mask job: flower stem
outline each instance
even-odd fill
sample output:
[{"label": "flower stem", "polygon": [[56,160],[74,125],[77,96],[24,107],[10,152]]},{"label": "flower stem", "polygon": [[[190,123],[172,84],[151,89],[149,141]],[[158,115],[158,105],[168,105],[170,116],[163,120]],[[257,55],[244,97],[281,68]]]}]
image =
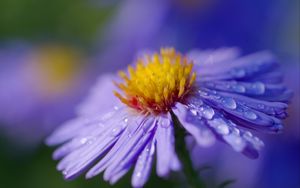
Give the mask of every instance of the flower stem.
[{"label": "flower stem", "polygon": [[200,179],[199,174],[198,172],[194,170],[192,162],[190,157],[189,152],[185,144],[185,141],[186,131],[185,131],[175,115],[173,114],[172,113],[172,117],[174,121],[175,139],[175,149],[178,156],[183,166],[183,171],[188,182],[190,188],[205,188],[205,186],[204,182]]}]

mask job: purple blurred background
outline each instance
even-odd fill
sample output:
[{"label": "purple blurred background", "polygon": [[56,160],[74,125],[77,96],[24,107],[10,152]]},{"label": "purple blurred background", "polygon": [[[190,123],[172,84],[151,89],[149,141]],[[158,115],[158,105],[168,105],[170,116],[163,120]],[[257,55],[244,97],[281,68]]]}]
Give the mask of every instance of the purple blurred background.
[{"label": "purple blurred background", "polygon": [[[161,47],[172,46],[183,52],[193,49],[213,49],[221,47],[239,47],[244,54],[266,49],[272,51],[278,58],[285,76],[285,83],[295,92],[288,111],[289,115],[285,122],[285,129],[281,135],[259,135],[266,143],[258,160],[251,160],[225,146],[216,145],[210,148],[193,147],[194,162],[209,187],[215,187],[226,180],[236,180],[227,187],[240,188],[251,188],[260,187],[265,188],[300,187],[300,139],[299,118],[300,112],[299,87],[300,83],[299,42],[299,1],[275,0],[271,2],[266,0],[247,0],[243,1],[233,0],[224,1],[210,0],[126,0],[122,1],[94,0],[55,0],[51,1],[41,0],[1,0],[0,5],[0,162],[1,187],[110,187],[100,179],[86,181],[82,178],[73,182],[65,182],[55,170],[55,163],[51,159],[51,150],[43,146],[43,139],[56,127],[73,116],[78,105],[88,93],[90,88],[101,74],[113,72],[125,67],[143,50],[156,50]],[[159,179],[154,175],[145,187],[176,187],[176,183]],[[127,187],[130,181],[128,176],[115,187]]]}]

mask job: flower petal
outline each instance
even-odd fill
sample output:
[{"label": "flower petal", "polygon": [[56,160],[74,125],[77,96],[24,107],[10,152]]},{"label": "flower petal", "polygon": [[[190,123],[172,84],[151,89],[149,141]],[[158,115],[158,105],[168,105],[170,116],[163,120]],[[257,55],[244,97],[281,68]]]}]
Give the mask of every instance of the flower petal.
[{"label": "flower petal", "polygon": [[[152,118],[147,119],[140,117],[137,120],[136,116],[135,118],[129,118],[128,121],[129,127],[125,130],[123,134],[121,134],[119,139],[111,150],[95,165],[86,173],[86,178],[90,178],[95,176],[108,168],[112,169],[105,172],[108,174],[105,178],[107,180],[112,180],[113,177],[128,167],[128,166],[120,165],[121,162],[125,162],[125,158],[132,154],[137,157],[139,153],[137,150],[137,147],[140,147],[147,143],[152,134],[148,134],[153,130],[154,119]],[[113,165],[117,165],[122,166],[121,170],[117,173],[116,171],[113,176],[110,174],[114,174],[111,172],[118,169],[117,168],[109,168]]]},{"label": "flower petal", "polygon": [[143,151],[138,158],[135,167],[132,177],[132,186],[135,187],[143,187],[143,186],[148,179],[151,171],[151,167],[153,159],[154,151],[155,153],[155,149],[154,138],[152,141],[147,144]]},{"label": "flower petal", "polygon": [[[227,120],[222,115],[217,112],[210,120],[203,118],[196,113],[191,112],[195,109],[189,109],[189,107],[183,105],[178,103],[174,112],[182,124],[193,137],[194,137],[198,144],[199,144],[198,138],[196,138],[200,136],[195,134],[197,128],[202,126],[206,126],[209,131],[210,135],[207,139],[213,138],[217,138],[223,142],[228,144],[235,150],[243,153],[249,157],[254,158],[258,157],[258,151],[263,145],[262,141],[261,141],[256,137],[252,136],[252,135],[249,131],[245,131],[240,129],[233,123]],[[193,129],[189,127],[194,126]]]},{"label": "flower petal", "polygon": [[113,95],[113,91],[117,91],[118,89],[113,82],[117,80],[119,78],[113,75],[107,74],[99,77],[97,82],[94,87],[90,90],[89,96],[77,107],[77,114],[81,116],[88,116],[106,113],[108,111],[109,111],[115,107],[113,106],[120,106],[120,101],[115,97],[111,97],[109,101],[105,96],[108,96]]},{"label": "flower petal", "polygon": [[173,111],[179,120],[182,125],[195,139],[199,145],[206,147],[211,146],[215,141],[215,137],[213,133],[211,131],[204,123],[201,119],[201,116],[197,116],[199,115],[193,113],[189,110],[187,106],[183,105],[184,104],[177,103]]},{"label": "flower petal", "polygon": [[174,144],[174,132],[173,123],[170,114],[169,114],[165,116],[161,116],[157,124],[159,124],[158,125],[155,137],[157,150],[157,160],[156,169],[158,176],[164,177],[168,175],[171,169],[172,170],[179,170],[180,168],[180,164],[175,152]]},{"label": "flower petal", "polygon": [[275,117],[266,114],[245,105],[245,103],[238,101],[231,97],[223,96],[222,93],[203,89],[203,90],[199,91],[199,95],[204,101],[204,103],[208,104],[217,110],[222,111],[225,116],[236,123],[241,126],[248,127],[246,128],[261,130],[267,132],[277,132],[282,129],[282,125],[280,120]]},{"label": "flower petal", "polygon": [[[85,128],[83,131],[78,131],[82,133],[75,138],[82,139],[86,139],[86,142],[82,143],[82,147],[71,146],[77,149],[70,152],[60,161],[57,167],[58,170],[62,170],[66,179],[72,179],[77,176],[81,174],[81,172],[88,168],[91,164],[102,156],[119,138],[119,134],[127,127],[127,123],[124,119],[124,116],[120,114],[117,115],[121,115],[117,118],[112,118],[108,121],[104,122],[110,127],[103,129],[102,123],[91,126],[94,129],[88,129],[88,132]],[[56,154],[59,155],[64,155],[62,154]]]},{"label": "flower petal", "polygon": [[107,167],[104,173],[104,179],[106,180],[110,180],[113,176],[129,166],[133,165],[134,162],[140,154],[144,148],[153,138],[155,132],[156,131],[152,129],[156,129],[155,123],[153,118],[152,118],[145,122],[146,123],[141,124],[136,133],[130,138],[128,142],[124,144],[116,154],[115,157]]},{"label": "flower petal", "polygon": [[259,52],[249,55],[238,58],[234,60],[226,61],[222,62],[223,64],[224,65],[214,66],[213,68],[202,70],[204,71],[199,71],[200,74],[198,75],[201,81],[224,80],[235,79],[237,80],[248,79],[261,74],[270,71],[274,70],[277,66],[277,62],[275,58],[271,53],[264,51],[263,52]]}]

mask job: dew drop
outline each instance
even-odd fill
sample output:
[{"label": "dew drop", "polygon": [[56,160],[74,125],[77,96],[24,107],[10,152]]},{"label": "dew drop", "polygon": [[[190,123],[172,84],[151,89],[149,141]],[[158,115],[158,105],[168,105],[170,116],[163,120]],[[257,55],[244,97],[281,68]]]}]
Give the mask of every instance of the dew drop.
[{"label": "dew drop", "polygon": [[203,96],[208,96],[208,93],[203,91],[199,90],[198,93]]},{"label": "dew drop", "polygon": [[217,131],[221,134],[228,134],[229,132],[229,127],[228,129],[227,125],[223,124],[219,124],[217,127]]},{"label": "dew drop", "polygon": [[230,98],[224,98],[222,101],[223,104],[226,108],[231,109],[236,109],[237,105],[234,99]]},{"label": "dew drop", "polygon": [[203,116],[207,119],[212,119],[215,113],[213,109],[208,107],[207,108],[203,108],[202,110]]},{"label": "dew drop", "polygon": [[226,135],[224,136],[224,140],[226,140],[235,150],[240,152],[241,151],[243,150],[246,144],[241,137],[238,136],[233,134],[228,134],[230,135]]},{"label": "dew drop", "polygon": [[232,131],[232,134],[239,135],[240,134],[240,130],[238,128],[234,127],[233,127],[231,131]]},{"label": "dew drop", "polygon": [[170,125],[170,121],[167,119],[161,119],[160,123],[161,127],[166,128],[168,128]]},{"label": "dew drop", "polygon": [[244,117],[246,117],[248,119],[253,120],[257,119],[257,116],[254,112],[250,111],[245,111],[244,113]]},{"label": "dew drop", "polygon": [[252,137],[253,136],[251,132],[247,131],[243,134],[248,137]]},{"label": "dew drop", "polygon": [[116,136],[117,136],[121,133],[121,129],[118,127],[113,129],[112,128],[112,132],[111,135],[115,137]]},{"label": "dew drop", "polygon": [[197,110],[193,109],[190,110],[193,115],[196,116],[198,115]]},{"label": "dew drop", "polygon": [[265,85],[264,84],[260,82],[257,82],[253,84],[252,87],[257,94],[263,94],[265,91]]},{"label": "dew drop", "polygon": [[136,173],[136,177],[140,178],[141,176],[141,172],[137,172],[139,173]]},{"label": "dew drop", "polygon": [[245,93],[246,89],[244,86],[240,85],[234,85],[232,88],[233,90],[239,93]]},{"label": "dew drop", "polygon": [[85,137],[83,138],[81,138],[80,141],[81,144],[85,144],[86,143],[88,139]]},{"label": "dew drop", "polygon": [[251,140],[253,136],[251,132],[248,131],[244,133],[243,136],[245,139],[250,140]]},{"label": "dew drop", "polygon": [[214,120],[210,122],[212,123],[210,123],[212,127],[214,127],[217,132],[221,134],[225,134],[224,135],[229,133],[229,129],[227,124],[221,119],[214,119]]},{"label": "dew drop", "polygon": [[65,176],[69,175],[67,174],[69,173],[65,170],[61,173]]},{"label": "dew drop", "polygon": [[126,123],[128,123],[128,118],[124,118],[123,121]]},{"label": "dew drop", "polygon": [[257,107],[259,109],[264,109],[266,107],[262,104],[258,104]]}]

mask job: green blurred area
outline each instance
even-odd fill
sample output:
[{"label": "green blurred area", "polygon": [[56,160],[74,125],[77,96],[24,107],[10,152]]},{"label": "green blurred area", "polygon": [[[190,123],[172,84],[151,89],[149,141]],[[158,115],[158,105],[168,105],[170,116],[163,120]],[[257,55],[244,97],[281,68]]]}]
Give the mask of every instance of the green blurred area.
[{"label": "green blurred area", "polygon": [[[19,153],[17,158],[15,155],[9,154],[6,152],[1,152],[0,159],[0,187],[23,188],[100,188],[98,187],[105,188],[112,187],[109,183],[105,182],[102,177],[102,174],[92,179],[88,180],[84,179],[84,176],[72,181],[65,181],[63,178],[61,173],[56,170],[56,166],[57,162],[51,159],[53,148],[47,148],[46,146],[42,146],[33,153],[29,154],[22,155]],[[152,187],[179,187],[180,184],[175,185],[173,181],[167,181],[157,177],[153,169],[152,175],[150,179],[145,187],[151,188]],[[131,172],[126,174],[124,178],[117,182],[117,184],[113,186],[117,188],[130,187]],[[173,177],[174,180],[177,177]]]},{"label": "green blurred area", "polygon": [[113,6],[105,7],[96,6],[90,2],[85,0],[9,0],[0,0],[0,41],[5,41],[14,39],[29,40],[52,40],[77,42],[87,44],[91,43],[101,30],[101,28],[110,15],[113,9]]}]

